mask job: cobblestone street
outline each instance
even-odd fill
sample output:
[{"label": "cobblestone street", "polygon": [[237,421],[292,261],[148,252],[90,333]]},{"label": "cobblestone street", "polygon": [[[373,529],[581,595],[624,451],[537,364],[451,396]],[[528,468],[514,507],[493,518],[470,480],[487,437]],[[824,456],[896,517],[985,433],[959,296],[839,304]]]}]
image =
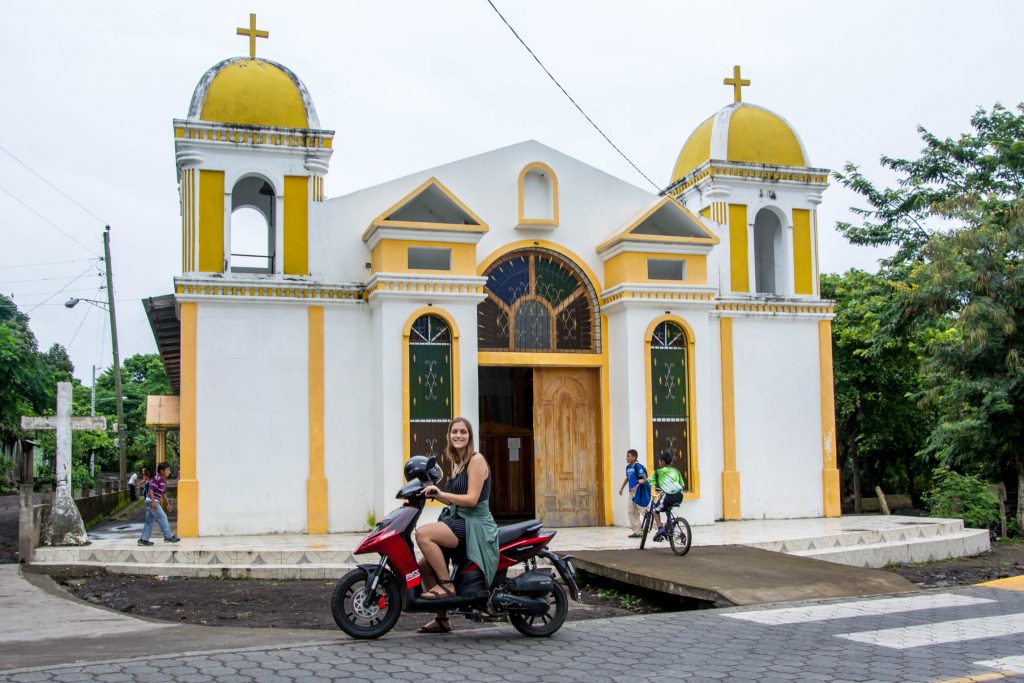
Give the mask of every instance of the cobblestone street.
[{"label": "cobblestone street", "polygon": [[742,608],[609,619],[568,624],[552,639],[527,640],[508,628],[475,632],[465,629],[447,636],[394,636],[366,642],[343,639],[326,644],[202,651],[202,642],[195,642],[197,652],[81,665],[0,671],[0,679],[15,681],[182,681],[270,682],[330,680],[545,681],[605,681],[661,679],[780,681],[936,681],[983,675],[985,680],[1024,678],[1024,592],[979,587],[898,597],[806,603],[780,608]]}]

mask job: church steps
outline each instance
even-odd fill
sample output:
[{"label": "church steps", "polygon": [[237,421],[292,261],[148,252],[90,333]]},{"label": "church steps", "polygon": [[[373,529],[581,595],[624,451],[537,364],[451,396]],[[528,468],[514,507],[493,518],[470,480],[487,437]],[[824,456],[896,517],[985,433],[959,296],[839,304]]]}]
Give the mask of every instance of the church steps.
[{"label": "church steps", "polygon": [[67,563],[53,562],[38,562],[33,564],[41,571],[50,574],[81,574],[90,572],[144,576],[187,578],[262,579],[321,579],[326,580],[337,579],[355,567],[355,563],[284,564],[192,564],[137,561],[133,562],[92,562]]},{"label": "church steps", "polygon": [[963,522],[959,520],[930,520],[917,522],[904,522],[892,527],[877,529],[862,529],[852,528],[840,533],[760,542],[744,543],[746,545],[772,551],[796,554],[842,548],[857,547],[872,544],[910,542],[955,534],[963,531]]},{"label": "church steps", "polygon": [[927,562],[957,557],[978,555],[990,549],[989,531],[985,529],[963,529],[951,533],[853,545],[791,551],[791,554],[854,566],[880,568],[890,564]]}]

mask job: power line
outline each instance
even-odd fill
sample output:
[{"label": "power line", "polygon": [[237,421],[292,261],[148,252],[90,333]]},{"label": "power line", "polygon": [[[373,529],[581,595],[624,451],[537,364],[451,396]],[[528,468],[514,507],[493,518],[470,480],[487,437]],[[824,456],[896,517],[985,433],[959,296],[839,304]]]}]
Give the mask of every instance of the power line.
[{"label": "power line", "polygon": [[31,283],[66,279],[66,275],[62,276],[58,276],[41,278],[14,280],[0,281],[0,284],[14,284]]},{"label": "power line", "polygon": [[40,306],[46,303],[51,299],[66,290],[72,284],[82,277],[91,270],[91,264],[78,275],[72,279],[63,287],[52,294],[32,308],[25,312],[30,313]]},{"label": "power line", "polygon": [[76,263],[88,261],[96,261],[101,260],[102,257],[97,256],[97,257],[86,259],[75,259],[59,261],[35,263],[29,264],[16,264],[0,265],[0,269],[9,268],[15,269],[20,268],[39,267],[44,266],[59,265],[71,263]]},{"label": "power line", "polygon": [[645,174],[640,169],[603,131],[586,113],[545,66],[533,51],[505,18],[491,0],[487,0],[488,3],[503,22],[548,76],[583,116],[606,141],[649,183],[660,193],[663,189]]},{"label": "power line", "polygon": [[0,191],[2,191],[36,215],[45,222],[73,241],[78,244],[98,258],[100,257],[93,250],[48,219],[33,208],[6,189],[0,185]]},{"label": "power line", "polygon": [[0,149],[49,186],[105,226],[108,223],[102,219],[71,197],[30,167],[24,162],[0,144]]}]

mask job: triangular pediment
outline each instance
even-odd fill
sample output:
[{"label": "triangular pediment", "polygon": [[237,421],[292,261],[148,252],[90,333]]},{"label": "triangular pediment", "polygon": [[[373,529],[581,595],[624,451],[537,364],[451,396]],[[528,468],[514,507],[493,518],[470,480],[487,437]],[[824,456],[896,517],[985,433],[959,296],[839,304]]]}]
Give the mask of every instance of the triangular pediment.
[{"label": "triangular pediment", "polygon": [[719,243],[719,239],[705,226],[701,220],[684,206],[671,197],[665,196],[647,209],[637,218],[609,239],[597,247],[597,252],[603,252],[615,244],[625,241],[715,245]]},{"label": "triangular pediment", "polygon": [[375,228],[405,228],[435,230],[477,232],[487,232],[488,226],[470,208],[434,176],[426,181],[375,218],[364,235],[365,240]]}]

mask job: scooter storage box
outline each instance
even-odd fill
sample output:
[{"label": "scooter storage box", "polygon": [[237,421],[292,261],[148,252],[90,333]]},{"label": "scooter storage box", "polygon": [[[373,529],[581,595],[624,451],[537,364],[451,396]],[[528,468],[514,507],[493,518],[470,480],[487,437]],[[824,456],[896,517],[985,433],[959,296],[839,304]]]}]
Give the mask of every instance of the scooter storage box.
[{"label": "scooter storage box", "polygon": [[554,579],[548,571],[536,569],[524,573],[508,582],[507,590],[512,593],[531,596],[543,596],[549,594],[553,590],[552,585]]}]

